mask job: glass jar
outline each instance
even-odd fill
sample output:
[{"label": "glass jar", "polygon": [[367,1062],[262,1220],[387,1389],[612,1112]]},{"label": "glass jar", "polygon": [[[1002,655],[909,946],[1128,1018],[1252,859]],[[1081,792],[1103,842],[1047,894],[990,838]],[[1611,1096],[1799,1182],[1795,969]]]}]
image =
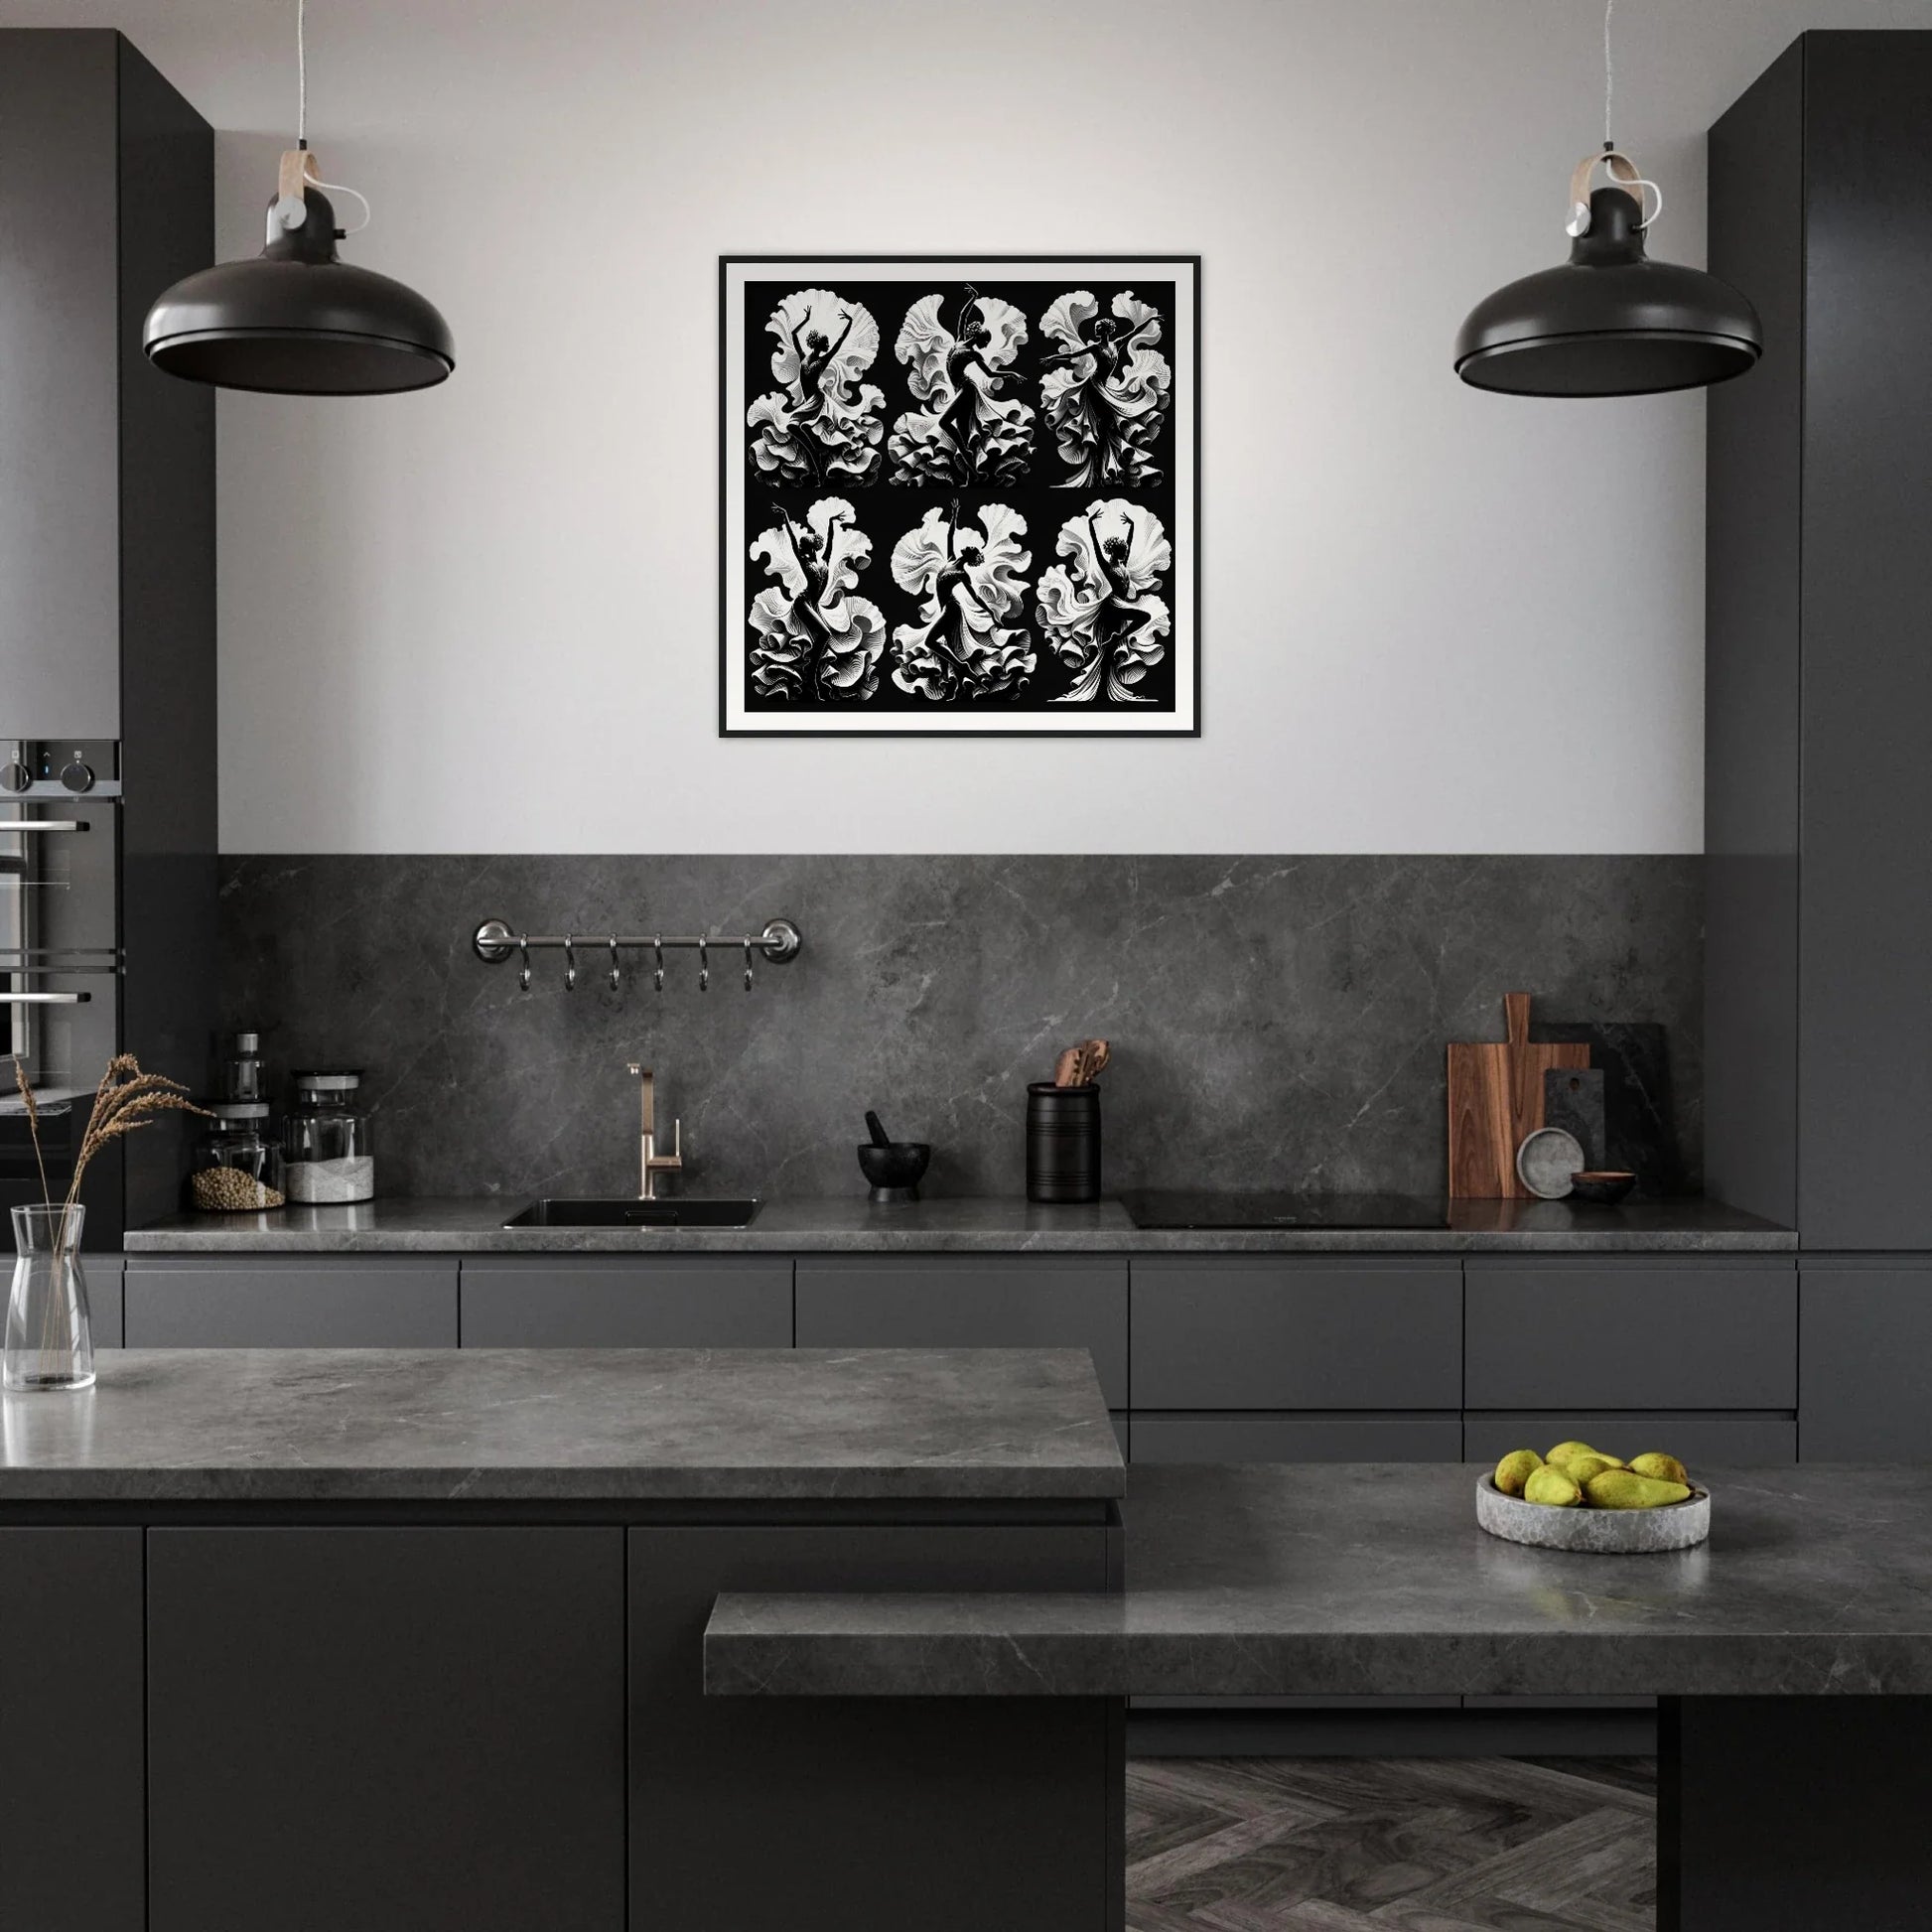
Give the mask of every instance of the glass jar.
[{"label": "glass jar", "polygon": [[375,1196],[375,1173],[369,1118],[356,1104],[361,1077],[359,1070],[319,1069],[294,1072],[296,1099],[284,1127],[285,1175],[289,1198],[302,1203],[337,1204],[363,1201]]},{"label": "glass jar", "polygon": [[216,1099],[207,1104],[212,1119],[196,1149],[189,1183],[190,1200],[197,1210],[217,1212],[256,1211],[284,1206],[286,1197],[280,1145],[269,1128],[270,1106],[264,1101],[233,1101]]},{"label": "glass jar", "polygon": [[220,1100],[240,1102],[266,1101],[268,1094],[263,1075],[259,1034],[249,1031],[223,1035],[217,1057],[217,1095]]}]

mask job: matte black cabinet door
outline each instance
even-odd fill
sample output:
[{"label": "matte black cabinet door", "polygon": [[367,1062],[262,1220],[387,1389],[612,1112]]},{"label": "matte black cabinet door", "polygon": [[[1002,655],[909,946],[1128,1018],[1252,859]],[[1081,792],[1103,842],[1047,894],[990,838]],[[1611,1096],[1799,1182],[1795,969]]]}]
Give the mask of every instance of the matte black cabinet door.
[{"label": "matte black cabinet door", "polygon": [[1932,1461],[1932,1267],[1843,1263],[1804,1267],[1801,1278],[1801,1451],[1806,1461],[1847,1460]]},{"label": "matte black cabinet door", "polygon": [[135,1528],[2,1528],[0,1532],[0,1657],[6,1681],[0,1700],[0,1925],[26,1932],[142,1932],[145,1922],[142,1532]]},{"label": "matte black cabinet door", "polygon": [[623,1551],[620,1528],[475,1528],[159,1529],[149,1532],[150,1932],[621,1932],[624,1923]]},{"label": "matte black cabinet door", "polygon": [[1472,1257],[1466,1268],[1465,1406],[1473,1410],[1791,1410],[1797,1403],[1796,1272],[1792,1266],[1711,1260],[1690,1264],[1630,1260],[1608,1263],[1490,1259]]},{"label": "matte black cabinet door", "polygon": [[789,1348],[792,1342],[792,1268],[790,1260],[694,1256],[638,1260],[607,1256],[578,1256],[561,1259],[489,1257],[464,1261],[461,1280],[462,1342],[469,1347],[731,1347]]},{"label": "matte black cabinet door", "polygon": [[1087,1347],[1107,1402],[1114,1409],[1128,1408],[1128,1281],[1125,1261],[1015,1256],[970,1260],[941,1256],[884,1259],[798,1260],[795,1277],[796,1342],[801,1347]]},{"label": "matte black cabinet door", "polygon": [[1460,1269],[1454,1262],[1304,1262],[1272,1258],[1224,1257],[1132,1263],[1133,1410],[1458,1410],[1462,1401],[1462,1301]]},{"label": "matte black cabinet door", "polygon": [[1462,1457],[1462,1422],[1459,1413],[1433,1416],[1166,1414],[1142,1414],[1133,1420],[1134,1460],[1143,1463],[1186,1463],[1371,1461],[1459,1461]]},{"label": "matte black cabinet door", "polygon": [[1464,1457],[1471,1462],[1492,1463],[1513,1449],[1530,1448],[1541,1453],[1562,1440],[1581,1440],[1625,1458],[1655,1449],[1679,1455],[1697,1472],[1709,1468],[1790,1465],[1798,1460],[1798,1422],[1792,1413],[1604,1412],[1567,1409],[1551,1411],[1465,1414],[1463,1429]]},{"label": "matte black cabinet door", "polygon": [[1120,1701],[1089,1699],[782,1699],[702,1695],[702,1631],[719,1590],[1103,1589],[1109,1582],[1107,1529],[947,1525],[928,1528],[643,1527],[629,1532],[631,1921],[644,1932],[1108,1932],[1118,1927],[1124,1884],[1124,1766]]},{"label": "matte black cabinet door", "polygon": [[104,31],[13,32],[0,39],[0,202],[9,279],[5,355],[0,358],[0,445],[12,470],[0,499],[0,704],[9,731],[107,739],[120,738],[120,580],[115,565],[119,507],[120,360],[119,341],[117,38]]},{"label": "matte black cabinet door", "polygon": [[245,1262],[205,1258],[131,1258],[123,1282],[123,1324],[127,1347],[454,1347],[459,1342],[458,1268],[455,1258],[397,1256],[347,1262],[256,1256]]}]

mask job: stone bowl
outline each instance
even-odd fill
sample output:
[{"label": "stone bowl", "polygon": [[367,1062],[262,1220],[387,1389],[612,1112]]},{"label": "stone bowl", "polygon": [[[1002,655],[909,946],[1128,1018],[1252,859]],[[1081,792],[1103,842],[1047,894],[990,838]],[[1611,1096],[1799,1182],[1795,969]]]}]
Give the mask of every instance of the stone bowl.
[{"label": "stone bowl", "polygon": [[1477,1482],[1476,1511],[1478,1526],[1499,1538],[1536,1547],[1593,1554],[1640,1554],[1684,1550],[1703,1543],[1710,1534],[1710,1492],[1694,1483],[1692,1495],[1683,1502],[1645,1510],[1608,1510],[1582,1506],[1566,1508],[1532,1503],[1502,1493],[1486,1473]]}]

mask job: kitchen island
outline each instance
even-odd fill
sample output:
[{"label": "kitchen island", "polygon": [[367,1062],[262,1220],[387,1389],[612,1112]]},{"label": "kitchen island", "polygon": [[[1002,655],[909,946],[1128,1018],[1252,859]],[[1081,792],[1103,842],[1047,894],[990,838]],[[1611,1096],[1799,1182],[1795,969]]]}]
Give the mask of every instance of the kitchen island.
[{"label": "kitchen island", "polygon": [[702,1696],[702,1628],[725,1589],[1104,1591],[1119,1580],[1121,1461],[1090,1361],[1073,1351],[332,1350],[104,1352],[93,1392],[0,1402],[0,1638],[11,1672],[0,1749],[5,1920],[45,1932],[235,1932],[297,1929],[818,1927],[1109,1928],[1121,1912],[1122,1712],[1110,1699],[720,1704]]},{"label": "kitchen island", "polygon": [[1903,1932],[1927,1923],[1932,1858],[1922,1824],[1932,1804],[1932,1520],[1922,1470],[1892,1466],[1699,1472],[1713,1490],[1713,1538],[1703,1547],[1666,1555],[1606,1557],[1536,1550],[1487,1537],[1473,1522],[1477,1466],[1374,1465],[1135,1468],[1126,1502],[1126,1587],[1116,1594],[829,1596],[727,1593],[714,1610],[706,1640],[707,1689],[716,1699],[955,1698],[1322,1694],[1655,1695],[1661,1698],[1661,1932]]}]

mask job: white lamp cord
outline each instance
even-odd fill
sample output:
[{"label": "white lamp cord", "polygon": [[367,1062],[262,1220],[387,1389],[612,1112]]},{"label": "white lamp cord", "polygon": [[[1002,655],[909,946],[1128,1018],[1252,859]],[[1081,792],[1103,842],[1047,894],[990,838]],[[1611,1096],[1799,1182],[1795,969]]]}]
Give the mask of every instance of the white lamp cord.
[{"label": "white lamp cord", "polygon": [[1606,151],[1613,146],[1612,128],[1613,74],[1611,28],[1614,0],[1605,0],[1603,27],[1604,88],[1604,143]]},{"label": "white lamp cord", "polygon": [[[307,151],[306,0],[296,0],[298,86],[298,150]],[[297,197],[277,203],[270,215],[269,232],[272,240],[278,223],[288,230],[300,228],[306,218],[306,208]],[[350,196],[361,207],[362,217],[356,227],[343,231],[345,235],[359,233],[371,223],[372,211],[369,202],[359,191],[343,184],[331,184],[312,176],[317,188],[334,194]]]}]

